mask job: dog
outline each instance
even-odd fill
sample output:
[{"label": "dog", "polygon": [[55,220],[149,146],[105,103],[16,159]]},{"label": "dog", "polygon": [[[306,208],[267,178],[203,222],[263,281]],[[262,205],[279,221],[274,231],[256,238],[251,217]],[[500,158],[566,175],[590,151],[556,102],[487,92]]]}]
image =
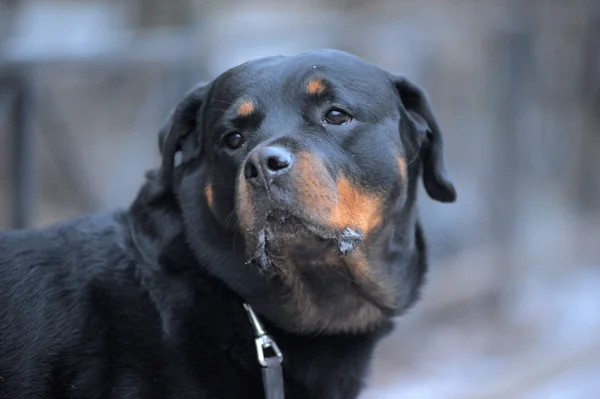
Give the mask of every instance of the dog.
[{"label": "dog", "polygon": [[450,204],[458,196],[445,167],[442,134],[424,90],[408,79],[386,71],[357,56],[337,50],[320,49],[287,56],[260,57],[228,70],[213,80],[194,87],[170,113],[158,135],[162,164],[148,173],[132,206],[109,213],[93,213],[38,229],[0,232],[0,399],[39,398],[282,398],[355,399],[364,387],[372,354],[378,341],[393,329],[393,320],[417,301],[427,268],[426,241],[419,220],[416,199],[420,181],[431,199]]}]

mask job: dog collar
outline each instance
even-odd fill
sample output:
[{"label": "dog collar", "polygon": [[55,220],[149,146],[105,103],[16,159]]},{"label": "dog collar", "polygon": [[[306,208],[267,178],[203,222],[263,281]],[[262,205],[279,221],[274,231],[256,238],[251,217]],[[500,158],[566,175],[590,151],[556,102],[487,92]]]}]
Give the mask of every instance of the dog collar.
[{"label": "dog collar", "polygon": [[[258,362],[262,367],[262,376],[265,395],[265,399],[284,399],[284,384],[281,364],[283,360],[283,356],[275,341],[268,335],[264,327],[253,310],[248,304],[244,303],[244,307],[248,313],[249,319],[254,331]],[[265,355],[265,351],[270,349],[272,353],[269,357]]]}]

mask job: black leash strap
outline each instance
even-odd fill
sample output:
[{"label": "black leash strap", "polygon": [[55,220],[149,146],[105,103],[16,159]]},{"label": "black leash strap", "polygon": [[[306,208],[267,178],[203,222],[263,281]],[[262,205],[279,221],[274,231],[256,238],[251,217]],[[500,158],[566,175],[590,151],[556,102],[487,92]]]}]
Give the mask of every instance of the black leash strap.
[{"label": "black leash strap", "polygon": [[[246,310],[255,333],[255,340],[258,360],[262,367],[263,384],[265,393],[265,399],[284,399],[284,384],[281,364],[283,360],[283,356],[276,343],[267,333],[254,312],[248,304],[243,304]],[[272,350],[273,355],[269,356],[265,356],[265,350]]]},{"label": "black leash strap", "polygon": [[262,368],[263,383],[265,392],[266,399],[284,399],[284,390],[281,364],[277,358],[272,357],[265,359],[267,366]]}]

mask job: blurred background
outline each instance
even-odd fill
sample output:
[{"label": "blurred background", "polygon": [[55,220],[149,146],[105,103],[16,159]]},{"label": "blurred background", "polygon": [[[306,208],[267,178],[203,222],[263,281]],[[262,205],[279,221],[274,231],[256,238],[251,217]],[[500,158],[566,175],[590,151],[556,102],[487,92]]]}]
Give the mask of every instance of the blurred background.
[{"label": "blurred background", "polygon": [[384,1],[344,0],[282,2],[255,0],[0,0],[0,229],[41,226],[85,212],[127,206],[142,183],[144,171],[158,165],[157,132],[169,110],[194,83],[214,77],[224,69],[257,56],[293,53],[313,47],[331,47],[350,51],[396,73],[403,73],[427,89],[445,134],[447,163],[460,194],[455,205],[436,204],[421,192],[422,214],[431,249],[431,269],[422,300],[408,315],[398,320],[395,332],[380,345],[364,398],[600,398],[600,75],[600,0],[458,0]]}]

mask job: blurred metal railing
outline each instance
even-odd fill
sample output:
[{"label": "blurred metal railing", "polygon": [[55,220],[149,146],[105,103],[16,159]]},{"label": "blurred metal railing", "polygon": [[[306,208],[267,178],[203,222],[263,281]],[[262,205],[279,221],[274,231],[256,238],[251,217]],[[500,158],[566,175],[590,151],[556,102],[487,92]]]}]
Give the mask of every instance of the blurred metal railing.
[{"label": "blurred metal railing", "polygon": [[[120,39],[95,49],[92,43],[74,48],[64,48],[58,51],[50,45],[44,47],[43,38],[36,37],[32,43],[17,37],[3,42],[0,47],[0,95],[9,104],[10,115],[8,119],[10,127],[6,131],[11,133],[13,146],[11,171],[12,195],[11,228],[23,228],[31,226],[35,216],[35,204],[37,181],[35,165],[37,134],[52,136],[47,140],[75,198],[87,209],[97,208],[96,197],[87,183],[85,164],[72,144],[72,135],[51,94],[37,77],[38,72],[50,66],[68,67],[74,65],[78,67],[94,67],[106,69],[134,69],[139,66],[152,67],[163,71],[164,79],[156,82],[157,88],[151,88],[148,95],[156,98],[144,102],[161,108],[170,107],[177,97],[191,86],[199,73],[204,69],[205,54],[196,34],[187,28],[148,30],[144,32],[120,32]],[[190,51],[190,38],[194,38],[194,51]],[[148,115],[147,106],[138,112]],[[135,126],[132,131],[140,130],[142,126]],[[138,125],[143,124],[143,118],[139,118]],[[194,74],[189,73],[191,67],[195,69]],[[44,128],[38,132],[38,125]]]}]

